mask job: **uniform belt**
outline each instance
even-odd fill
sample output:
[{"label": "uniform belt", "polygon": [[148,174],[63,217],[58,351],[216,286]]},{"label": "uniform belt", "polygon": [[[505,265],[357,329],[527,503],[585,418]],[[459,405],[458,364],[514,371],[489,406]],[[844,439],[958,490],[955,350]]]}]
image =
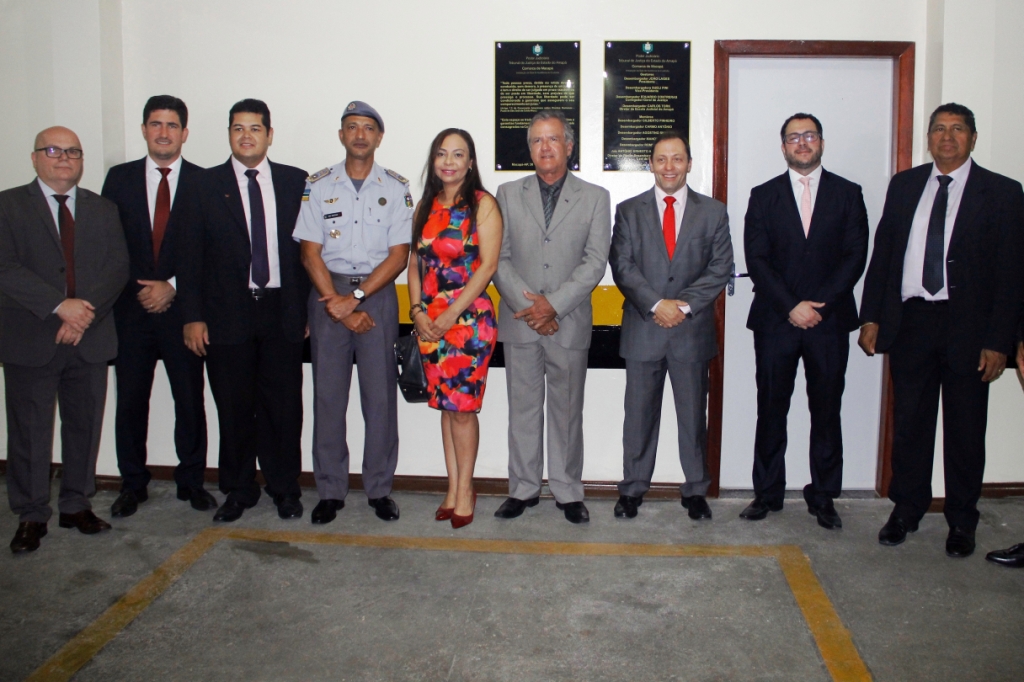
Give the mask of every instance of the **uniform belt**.
[{"label": "uniform belt", "polygon": [[268,298],[268,297],[277,295],[280,293],[280,289],[275,287],[276,288],[250,288],[249,292],[252,298],[257,301]]}]

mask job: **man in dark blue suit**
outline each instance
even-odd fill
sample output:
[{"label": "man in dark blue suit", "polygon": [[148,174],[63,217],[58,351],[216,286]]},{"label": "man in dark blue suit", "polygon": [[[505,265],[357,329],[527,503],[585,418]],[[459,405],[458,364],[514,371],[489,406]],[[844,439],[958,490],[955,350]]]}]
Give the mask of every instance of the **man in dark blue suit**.
[{"label": "man in dark blue suit", "polygon": [[882,545],[900,545],[917,527],[932,502],[931,481],[939,399],[943,407],[944,514],[949,528],[945,552],[952,558],[965,558],[974,552],[984,468],[989,384],[1000,376],[1015,349],[1024,278],[1021,267],[1024,236],[1024,192],[1020,183],[980,167],[970,158],[977,138],[975,117],[968,107],[950,102],[935,109],[929,121],[928,150],[934,161],[897,174],[891,179],[864,286],[859,344],[867,354],[888,353],[893,389],[892,477],[888,497],[896,504],[878,539]]},{"label": "man in dark blue suit", "polygon": [[247,99],[236,103],[229,113],[229,133],[232,155],[226,163],[198,173],[184,183],[182,212],[174,218],[184,227],[185,244],[179,264],[179,296],[183,310],[185,344],[195,355],[205,357],[212,392],[217,405],[220,435],[219,486],[227,498],[214,517],[214,521],[234,522],[261,497],[255,474],[257,460],[281,519],[300,518],[303,512],[297,476],[301,473],[302,365],[310,282],[300,260],[300,247],[291,237],[304,195],[307,172],[266,159],[273,137],[269,108],[261,100]]},{"label": "man in dark blue suit", "polygon": [[202,512],[217,507],[217,500],[202,487],[207,455],[207,438],[204,399],[203,360],[187,350],[182,339],[182,308],[176,300],[176,251],[181,241],[180,229],[171,219],[180,182],[203,169],[181,157],[181,150],[188,137],[188,112],[185,103],[176,97],[164,95],[150,97],[143,110],[142,134],[147,144],[147,157],[110,168],[101,194],[117,204],[129,251],[131,279],[113,308],[120,347],[115,364],[117,384],[115,435],[118,464],[122,479],[122,492],[111,507],[112,517],[129,517],[137,511],[138,504],[148,499],[147,486],[151,476],[146,466],[150,398],[157,360],[162,358],[174,400],[174,442],[179,464],[174,471],[178,497]]},{"label": "man in dark blue suit", "polygon": [[786,120],[781,130],[783,154],[789,171],[752,190],[745,220],[745,256],[755,293],[746,326],[754,332],[757,392],[757,414],[753,475],[755,499],[741,514],[742,519],[760,520],[783,507],[788,414],[799,361],[803,360],[811,419],[810,448],[811,483],[803,489],[809,512],[827,529],[842,527],[833,500],[841,494],[843,463],[841,408],[849,350],[849,333],[859,327],[853,289],[865,269],[869,231],[861,187],[821,167],[824,145],[822,125],[814,115],[798,113]]}]

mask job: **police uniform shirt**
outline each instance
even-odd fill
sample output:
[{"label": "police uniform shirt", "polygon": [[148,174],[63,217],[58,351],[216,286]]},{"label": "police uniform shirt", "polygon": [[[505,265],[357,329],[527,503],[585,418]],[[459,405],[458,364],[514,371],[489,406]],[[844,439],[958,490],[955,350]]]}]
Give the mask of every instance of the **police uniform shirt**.
[{"label": "police uniform shirt", "polygon": [[296,241],[302,240],[322,244],[321,256],[330,272],[345,275],[368,275],[387,257],[390,247],[410,243],[413,203],[407,179],[375,163],[358,192],[345,171],[343,162],[309,176],[293,236]]}]

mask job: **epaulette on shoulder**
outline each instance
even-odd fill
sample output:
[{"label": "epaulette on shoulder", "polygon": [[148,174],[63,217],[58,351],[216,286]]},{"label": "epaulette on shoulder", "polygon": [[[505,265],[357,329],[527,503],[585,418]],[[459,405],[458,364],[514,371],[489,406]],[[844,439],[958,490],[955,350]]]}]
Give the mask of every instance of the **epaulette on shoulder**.
[{"label": "epaulette on shoulder", "polygon": [[403,184],[409,184],[409,180],[404,177],[400,174],[390,169],[385,169],[386,173],[398,181]]},{"label": "epaulette on shoulder", "polygon": [[307,182],[313,183],[331,174],[332,170],[332,167],[327,167],[307,177]]}]

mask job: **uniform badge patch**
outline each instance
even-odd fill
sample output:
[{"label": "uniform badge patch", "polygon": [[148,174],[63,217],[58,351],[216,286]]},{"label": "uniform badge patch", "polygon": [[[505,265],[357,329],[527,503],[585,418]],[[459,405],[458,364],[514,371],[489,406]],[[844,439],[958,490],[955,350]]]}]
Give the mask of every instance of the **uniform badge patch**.
[{"label": "uniform badge patch", "polygon": [[410,193],[407,192],[405,195],[405,205],[409,208],[413,208],[414,205],[413,200]]},{"label": "uniform badge patch", "polygon": [[329,235],[331,238],[338,239],[340,236],[340,230],[330,230]]},{"label": "uniform badge patch", "polygon": [[387,174],[403,184],[409,184],[409,180],[404,177],[398,173],[394,171],[389,169],[385,169]]},{"label": "uniform badge patch", "polygon": [[326,199],[325,198],[324,203],[332,204],[339,200],[338,199],[337,197],[331,197],[333,198]]},{"label": "uniform badge patch", "polygon": [[378,204],[381,206],[385,206],[387,203],[387,199],[384,197],[380,197],[378,200]]},{"label": "uniform badge patch", "polygon": [[313,183],[327,176],[332,172],[332,168],[328,167],[321,170],[317,172],[312,175],[308,176],[307,181]]},{"label": "uniform badge patch", "polygon": [[311,190],[311,189],[307,187],[304,190],[302,198],[302,201],[308,201]]}]

